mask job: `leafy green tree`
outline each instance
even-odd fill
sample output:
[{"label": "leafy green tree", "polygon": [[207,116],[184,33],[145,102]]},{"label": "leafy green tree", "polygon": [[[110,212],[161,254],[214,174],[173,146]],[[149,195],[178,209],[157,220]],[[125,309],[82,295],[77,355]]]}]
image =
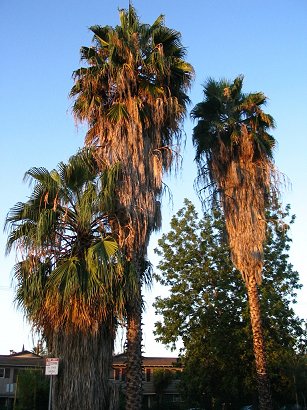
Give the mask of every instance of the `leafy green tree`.
[{"label": "leafy green tree", "polygon": [[49,386],[49,381],[47,377],[43,373],[42,369],[25,369],[18,372],[17,387],[17,393],[16,402],[14,406],[14,410],[48,410]]},{"label": "leafy green tree", "polygon": [[119,10],[120,25],[114,27],[97,25],[90,28],[93,33],[93,47],[81,47],[81,60],[87,65],[74,72],[75,83],[71,91],[71,96],[75,98],[73,111],[77,120],[86,121],[89,125],[85,143],[96,148],[95,153],[101,164],[113,165],[120,163],[120,178],[116,191],[117,199],[115,217],[110,223],[119,245],[123,248],[138,281],[138,298],[134,293],[127,305],[127,374],[126,383],[127,409],[136,410],[141,408],[142,369],[141,364],[141,345],[142,341],[141,326],[141,288],[149,238],[152,232],[161,226],[160,201],[163,193],[162,174],[169,171],[177,155],[176,150],[181,139],[181,127],[189,99],[186,93],[189,88],[193,74],[193,68],[185,61],[186,49],[182,46],[180,33],[164,25],[164,18],[161,14],[152,25],[141,23],[131,3],[128,10]]},{"label": "leafy green tree", "polygon": [[108,409],[111,395],[108,380],[112,357],[116,321],[122,316],[124,309],[125,278],[118,257],[118,245],[111,236],[108,221],[108,214],[112,212],[112,201],[117,172],[116,168],[98,173],[97,163],[90,150],[84,150],[69,159],[68,164],[60,163],[57,170],[49,171],[44,168],[33,168],[26,172],[25,179],[33,183],[33,191],[28,201],[17,203],[8,213],[6,223],[9,233],[7,244],[7,253],[15,247],[20,260],[15,266],[16,294],[17,303],[24,311],[27,318],[46,340],[49,353],[60,358],[59,376],[55,378],[53,397],[53,409]]},{"label": "leafy green tree", "polygon": [[204,88],[204,100],[195,106],[191,114],[198,122],[193,131],[193,142],[196,148],[196,160],[199,172],[199,185],[202,190],[209,186],[213,193],[213,197],[220,200],[225,220],[232,260],[236,268],[240,271],[245,284],[249,300],[258,388],[260,410],[268,410],[272,408],[270,389],[270,385],[267,368],[259,302],[258,287],[261,283],[263,263],[263,246],[266,230],[265,209],[268,197],[276,186],[274,178],[276,174],[272,159],[275,140],[269,133],[274,126],[274,119],[261,109],[266,102],[266,98],[262,92],[246,94],[242,92],[243,76],[239,76],[232,83],[226,80],[216,81],[210,78]]},{"label": "leafy green tree", "polygon": [[[155,305],[157,313],[162,315],[163,319],[156,323],[156,336],[159,341],[174,348],[180,339],[184,344],[183,352],[185,369],[183,373],[183,391],[192,406],[201,406],[207,408],[217,408],[223,403],[232,403],[232,408],[255,401],[255,370],[253,364],[253,346],[250,328],[250,316],[244,284],[240,278],[240,274],[233,266],[227,239],[226,227],[220,212],[215,208],[213,213],[207,213],[200,219],[192,203],[185,199],[185,206],[171,219],[171,230],[159,240],[159,246],[156,251],[160,258],[158,267],[161,273],[155,275],[159,282],[170,288],[170,296],[166,298],[157,298]],[[284,214],[273,207],[268,214],[267,239],[264,248],[263,282],[260,293],[260,302],[264,320],[263,324],[267,345],[268,365],[272,375],[272,392],[276,405],[295,401],[293,395],[295,391],[292,373],[304,368],[302,363],[306,338],[303,322],[296,317],[292,308],[296,295],[296,290],[300,288],[298,273],[294,271],[288,260],[288,254],[290,239],[288,235],[289,226],[279,221],[288,218],[288,208]],[[305,394],[304,386],[299,386],[300,395]],[[298,361],[299,365],[293,365],[294,361]]]},{"label": "leafy green tree", "polygon": [[168,369],[155,369],[153,373],[153,383],[156,395],[157,395],[157,409],[162,409],[163,398],[163,394],[173,379],[174,378],[174,374]]}]

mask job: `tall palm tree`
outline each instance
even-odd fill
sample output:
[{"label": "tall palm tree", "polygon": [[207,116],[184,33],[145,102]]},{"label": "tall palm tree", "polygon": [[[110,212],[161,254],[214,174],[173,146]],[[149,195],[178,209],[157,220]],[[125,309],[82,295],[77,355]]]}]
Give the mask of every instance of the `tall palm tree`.
[{"label": "tall palm tree", "polygon": [[262,107],[266,102],[266,97],[261,93],[244,94],[242,90],[243,76],[238,76],[233,83],[225,80],[217,81],[209,79],[204,88],[204,100],[195,106],[191,114],[198,122],[193,131],[193,142],[196,148],[196,160],[198,165],[199,175],[198,183],[201,189],[210,188],[214,199],[220,199],[224,213],[233,263],[241,273],[247,289],[253,337],[260,406],[262,410],[271,408],[271,400],[265,353],[257,286],[261,284],[261,275],[263,264],[263,243],[265,239],[266,222],[265,217],[265,205],[272,191],[276,189],[275,174],[272,155],[276,140],[269,134],[270,129],[274,127],[274,121],[271,116],[263,112]]},{"label": "tall palm tree", "polygon": [[160,227],[160,202],[163,191],[162,174],[170,170],[177,153],[177,149],[181,139],[181,126],[189,100],[186,93],[193,77],[193,69],[185,60],[186,52],[181,43],[180,33],[165,26],[163,15],[159,16],[152,25],[141,23],[133,6],[129,5],[129,10],[119,10],[120,23],[117,27],[103,26],[94,26],[90,28],[93,33],[93,47],[81,47],[81,59],[87,66],[74,71],[75,82],[70,95],[76,99],[72,109],[77,120],[89,122],[85,143],[96,148],[96,157],[109,166],[120,161],[120,182],[117,186],[116,216],[111,224],[120,245],[124,247],[127,260],[133,268],[139,284],[138,296],[128,301],[127,346],[127,359],[126,395],[127,409],[141,409],[141,282],[150,234]]},{"label": "tall palm tree", "polygon": [[34,328],[42,333],[47,342],[48,351],[60,359],[60,373],[54,386],[53,410],[94,409],[107,409],[112,408],[111,392],[108,380],[112,357],[116,320],[122,316],[124,306],[123,283],[124,277],[118,259],[118,245],[111,236],[107,216],[112,210],[112,199],[117,173],[116,168],[98,173],[97,163],[88,149],[72,157],[67,164],[60,163],[57,170],[49,171],[44,168],[31,168],[25,175],[25,179],[34,184],[33,191],[28,201],[18,203],[8,212],[6,226],[10,231],[7,243],[7,253],[16,248],[21,261],[15,265],[15,278],[17,282],[17,302]]}]

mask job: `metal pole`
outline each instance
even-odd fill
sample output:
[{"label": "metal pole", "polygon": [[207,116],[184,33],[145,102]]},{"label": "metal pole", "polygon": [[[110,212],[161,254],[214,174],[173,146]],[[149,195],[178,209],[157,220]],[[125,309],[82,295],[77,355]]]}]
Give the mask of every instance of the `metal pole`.
[{"label": "metal pole", "polygon": [[52,389],[53,379],[53,375],[51,375],[50,378],[49,394],[48,410],[51,410],[52,406],[51,407],[52,403]]}]

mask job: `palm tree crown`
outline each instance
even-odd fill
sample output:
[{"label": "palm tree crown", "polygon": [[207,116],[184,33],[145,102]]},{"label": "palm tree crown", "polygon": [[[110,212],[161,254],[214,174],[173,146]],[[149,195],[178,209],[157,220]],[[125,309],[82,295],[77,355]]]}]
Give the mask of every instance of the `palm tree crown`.
[{"label": "palm tree crown", "polygon": [[111,323],[115,314],[121,314],[120,289],[116,286],[121,279],[120,265],[116,263],[117,245],[111,236],[107,216],[112,208],[112,194],[116,173],[115,169],[97,174],[97,164],[90,151],[86,150],[71,158],[68,164],[60,163],[58,169],[50,172],[43,168],[31,168],[24,177],[34,183],[33,193],[27,202],[19,202],[8,212],[5,226],[10,229],[7,245],[7,253],[15,246],[21,255],[21,261],[15,265],[15,277],[17,281],[17,302],[25,311],[28,318],[47,338],[52,338],[54,332],[61,330],[68,333],[81,332],[96,332],[101,323]]},{"label": "palm tree crown", "polygon": [[125,242],[129,249],[138,248],[145,252],[151,231],[159,226],[159,201],[162,191],[162,171],[169,169],[176,151],[173,145],[174,136],[178,143],[181,135],[180,125],[186,112],[186,106],[189,101],[186,92],[190,85],[194,69],[184,60],[186,52],[180,41],[180,32],[165,27],[163,16],[159,16],[152,25],[141,23],[134,9],[130,4],[129,10],[120,10],[120,25],[113,28],[109,26],[94,26],[90,28],[93,33],[93,47],[81,47],[81,59],[87,63],[87,67],[78,69],[74,73],[75,84],[71,91],[71,96],[75,97],[73,110],[77,120],[89,122],[89,129],[86,139],[86,144],[97,146],[97,155],[108,164],[121,163],[122,180],[117,190],[119,200],[117,212],[121,217],[119,240]]},{"label": "palm tree crown", "polygon": [[246,94],[242,93],[243,76],[239,76],[231,83],[225,80],[217,81],[210,78],[204,88],[204,100],[195,106],[191,114],[193,118],[199,120],[193,131],[193,141],[196,148],[196,159],[199,171],[199,182],[201,187],[208,187],[217,196],[221,199],[226,221],[233,261],[236,266],[241,272],[246,282],[249,275],[255,275],[257,282],[261,282],[263,243],[265,236],[265,204],[272,189],[275,185],[271,183],[275,173],[272,156],[275,145],[275,140],[269,132],[274,126],[274,121],[271,116],[263,112],[262,107],[266,102],[266,98],[262,92]]}]

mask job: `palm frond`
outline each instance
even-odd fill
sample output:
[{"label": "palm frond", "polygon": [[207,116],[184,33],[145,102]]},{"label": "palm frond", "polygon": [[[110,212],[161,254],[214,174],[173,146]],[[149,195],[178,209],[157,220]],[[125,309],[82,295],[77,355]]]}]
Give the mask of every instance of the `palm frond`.
[{"label": "palm frond", "polygon": [[[117,308],[116,289],[122,278],[118,245],[111,235],[111,229],[108,219],[108,213],[114,210],[114,192],[120,167],[117,163],[110,170],[102,163],[99,170],[94,150],[86,148],[71,157],[67,164],[59,163],[57,169],[49,172],[44,168],[32,168],[25,174],[34,184],[30,199],[26,202],[18,202],[8,213],[4,229],[9,231],[6,250],[7,254],[15,247],[22,260],[15,266],[15,278],[17,282],[17,304],[25,310],[27,316],[35,326],[47,333],[62,325],[67,332],[87,329],[94,331],[94,322],[106,317],[109,308],[114,316]],[[118,315],[123,316],[122,303],[123,298],[119,291]],[[39,298],[39,302],[31,301],[32,297]]]},{"label": "palm frond", "polygon": [[116,103],[112,105],[108,111],[107,115],[109,119],[113,122],[118,122],[122,120],[128,120],[129,118],[129,114],[126,108],[124,103]]},{"label": "palm frond", "polygon": [[[195,106],[191,113],[192,118],[198,121],[193,130],[193,142],[196,149],[196,159],[199,171],[198,184],[199,188],[206,186],[217,194],[223,206],[232,256],[235,265],[241,272],[245,281],[254,276],[259,283],[261,279],[263,244],[265,233],[265,205],[271,189],[274,184],[276,172],[272,162],[275,139],[269,132],[274,126],[274,120],[270,115],[263,112],[261,107],[266,104],[266,98],[262,92],[246,94],[242,92],[243,76],[238,76],[232,83],[226,80],[216,81],[210,77],[204,87],[204,100]],[[216,194],[211,197],[216,199]]]}]

